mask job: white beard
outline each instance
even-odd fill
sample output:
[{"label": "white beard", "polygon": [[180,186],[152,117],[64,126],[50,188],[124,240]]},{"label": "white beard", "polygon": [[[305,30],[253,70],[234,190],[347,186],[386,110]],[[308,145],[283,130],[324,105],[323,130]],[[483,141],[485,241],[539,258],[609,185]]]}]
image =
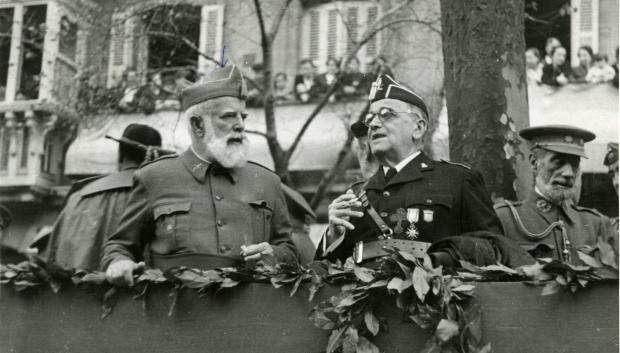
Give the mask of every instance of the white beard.
[{"label": "white beard", "polygon": [[222,138],[212,138],[206,145],[208,151],[219,164],[226,168],[238,168],[243,166],[247,161],[247,156],[249,148],[248,138],[244,136],[242,144],[236,143],[228,143],[229,136]]}]

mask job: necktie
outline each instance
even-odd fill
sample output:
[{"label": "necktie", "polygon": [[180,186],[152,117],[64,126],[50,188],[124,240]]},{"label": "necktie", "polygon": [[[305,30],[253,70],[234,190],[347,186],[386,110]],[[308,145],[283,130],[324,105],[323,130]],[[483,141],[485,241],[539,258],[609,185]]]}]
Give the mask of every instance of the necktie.
[{"label": "necktie", "polygon": [[393,176],[397,174],[397,170],[394,168],[390,167],[386,173],[385,176],[385,181],[388,182]]}]

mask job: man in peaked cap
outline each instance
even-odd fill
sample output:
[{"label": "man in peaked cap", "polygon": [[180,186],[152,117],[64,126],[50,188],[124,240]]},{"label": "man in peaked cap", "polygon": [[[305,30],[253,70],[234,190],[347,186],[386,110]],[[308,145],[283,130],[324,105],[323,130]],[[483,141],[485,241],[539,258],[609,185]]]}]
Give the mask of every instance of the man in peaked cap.
[{"label": "man in peaked cap", "polygon": [[245,131],[245,84],[237,66],[217,68],[202,81],[181,91],[181,102],[192,143],[188,150],[177,156],[165,156],[145,165],[135,173],[133,188],[127,209],[123,215],[119,226],[105,246],[102,264],[110,281],[122,285],[133,284],[132,273],[144,265],[142,254],[147,250],[152,266],[164,270],[174,266],[185,266],[205,269],[238,265],[242,261],[257,260],[264,256],[273,256],[281,261],[297,261],[297,252],[290,238],[290,225],[285,201],[278,176],[262,166],[247,161],[248,141]]},{"label": "man in peaked cap", "polygon": [[396,248],[413,251],[416,255],[423,256],[427,251],[435,263],[450,266],[458,265],[458,260],[465,260],[482,265],[500,262],[515,266],[534,261],[519,249],[513,258],[503,245],[506,239],[501,236],[501,225],[493,210],[492,204],[480,174],[466,166],[445,161],[433,161],[422,152],[424,138],[428,125],[428,111],[424,100],[412,90],[398,83],[390,75],[380,75],[372,86],[369,98],[371,103],[365,122],[370,149],[382,166],[366,181],[355,184],[344,194],[335,199],[329,206],[329,226],[319,246],[318,256],[343,260],[350,256],[357,262],[371,265],[375,258],[385,254],[383,248]]},{"label": "man in peaked cap", "polygon": [[595,246],[599,240],[609,243],[617,250],[617,235],[610,220],[595,210],[574,205],[573,198],[576,191],[576,182],[580,173],[580,158],[587,158],[584,149],[584,143],[594,140],[595,136],[592,132],[571,126],[559,125],[550,125],[526,128],[520,131],[520,136],[529,142],[531,151],[529,158],[535,180],[534,188],[526,199],[521,202],[504,201],[494,207],[504,227],[505,235],[515,241],[535,257],[550,257],[567,262],[579,263],[577,249]]},{"label": "man in peaked cap", "polygon": [[[125,129],[119,142],[117,165],[118,172],[105,176],[98,176],[81,180],[74,184],[67,198],[66,204],[56,221],[50,233],[43,234],[33,242],[32,246],[41,250],[43,257],[50,265],[68,269],[98,270],[101,258],[102,248],[107,238],[117,227],[127,204],[131,189],[133,174],[143,162],[147,156],[147,149],[154,150],[161,146],[161,137],[158,131],[146,125],[138,124],[130,124]],[[145,148],[135,147],[139,145]]]}]

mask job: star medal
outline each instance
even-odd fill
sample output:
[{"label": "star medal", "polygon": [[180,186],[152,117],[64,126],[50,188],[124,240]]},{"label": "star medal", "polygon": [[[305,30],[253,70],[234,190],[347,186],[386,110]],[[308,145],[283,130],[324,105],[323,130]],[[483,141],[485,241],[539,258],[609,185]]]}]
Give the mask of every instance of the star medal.
[{"label": "star medal", "polygon": [[407,237],[409,240],[413,240],[417,239],[419,235],[419,231],[415,226],[412,222],[406,231]]}]

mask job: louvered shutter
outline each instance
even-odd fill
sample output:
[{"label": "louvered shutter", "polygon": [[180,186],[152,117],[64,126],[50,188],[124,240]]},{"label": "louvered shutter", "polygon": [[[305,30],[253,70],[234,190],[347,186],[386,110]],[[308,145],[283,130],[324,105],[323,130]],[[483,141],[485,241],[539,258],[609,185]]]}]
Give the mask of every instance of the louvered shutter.
[{"label": "louvered shutter", "polygon": [[346,21],[348,29],[346,45],[347,50],[346,53],[348,55],[353,52],[355,46],[358,39],[358,25],[359,27],[358,20],[359,8],[356,6],[352,6],[347,8],[347,17]]},{"label": "louvered shutter", "polygon": [[125,49],[125,28],[124,30],[125,23],[122,14],[114,14],[112,17],[109,58],[108,71],[108,78],[107,83],[108,87],[114,87],[120,80],[125,67],[124,53]]},{"label": "louvered shutter", "polygon": [[[201,16],[200,36],[199,41],[199,47],[202,52],[218,61],[222,61],[223,39],[224,11],[224,5],[206,5],[202,7]],[[205,58],[204,56],[200,55],[198,59],[198,69],[200,73],[207,73],[217,66],[214,62]],[[228,57],[228,53],[224,53],[224,61]]]},{"label": "louvered shutter", "polygon": [[[365,65],[368,61],[373,59],[377,56],[378,52],[379,33],[378,33],[370,39],[365,45],[365,47],[362,52],[366,59],[361,62]],[[366,25],[368,26],[371,25],[377,21],[378,17],[378,7],[372,6],[367,9]]]},{"label": "louvered shutter", "polygon": [[599,51],[599,45],[598,31],[599,27],[598,23],[599,17],[599,0],[572,0],[572,7],[575,11],[571,17],[571,60],[573,64],[578,63],[577,53],[580,46],[585,45],[590,45],[595,53]]},{"label": "louvered shutter", "polygon": [[309,43],[309,55],[310,59],[315,61],[319,59],[319,48],[320,32],[319,27],[320,15],[318,11],[310,11],[310,27],[309,32],[310,36]]},{"label": "louvered shutter", "polygon": [[338,14],[338,10],[334,9],[330,9],[328,13],[327,39],[327,57],[337,57],[337,37],[338,19],[339,21]]}]

